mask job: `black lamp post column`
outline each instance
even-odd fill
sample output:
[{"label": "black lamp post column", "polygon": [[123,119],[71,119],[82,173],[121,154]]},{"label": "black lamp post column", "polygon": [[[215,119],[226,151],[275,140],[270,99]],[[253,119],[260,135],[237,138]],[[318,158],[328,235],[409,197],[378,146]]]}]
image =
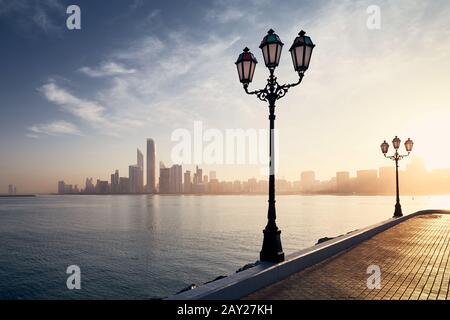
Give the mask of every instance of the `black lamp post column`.
[{"label": "black lamp post column", "polygon": [[260,253],[260,260],[265,261],[280,262],[284,260],[284,254],[282,249],[281,238],[280,236],[281,232],[276,225],[275,186],[275,118],[276,120],[275,111],[275,102],[277,98],[275,92],[275,83],[274,70],[270,68],[269,89],[269,94],[266,96],[269,103],[269,120],[270,124],[269,141],[269,189],[268,212],[267,219],[268,217],[268,222],[263,232],[264,236],[262,249]]},{"label": "black lamp post column", "polygon": [[395,160],[396,170],[396,204],[395,206],[394,217],[401,217],[403,216],[400,202],[399,187],[399,179],[398,170],[399,166],[398,163],[399,159],[398,157],[398,153],[396,152]]}]

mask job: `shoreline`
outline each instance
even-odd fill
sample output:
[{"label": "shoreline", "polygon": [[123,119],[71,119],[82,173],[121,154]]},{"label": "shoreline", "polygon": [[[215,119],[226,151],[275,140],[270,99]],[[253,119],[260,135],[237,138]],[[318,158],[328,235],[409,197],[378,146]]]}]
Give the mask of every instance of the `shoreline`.
[{"label": "shoreline", "polygon": [[[146,195],[157,196],[265,196],[268,194],[265,192],[263,193],[201,193],[197,194],[193,193],[178,193],[180,194],[172,193],[68,193],[64,194],[52,193],[39,193],[27,195],[18,195],[15,197],[23,197],[48,196],[48,195],[55,196],[80,196],[84,195],[91,196],[121,196],[125,195],[138,196]],[[278,192],[277,195],[284,196],[341,196],[346,197],[355,196],[368,197],[390,196],[395,197],[391,194],[356,194],[348,193],[350,194],[336,193],[306,193]],[[446,196],[450,196],[450,193],[444,193],[442,194],[402,194],[401,197],[417,197]],[[0,197],[14,197],[16,196],[0,195]]]}]

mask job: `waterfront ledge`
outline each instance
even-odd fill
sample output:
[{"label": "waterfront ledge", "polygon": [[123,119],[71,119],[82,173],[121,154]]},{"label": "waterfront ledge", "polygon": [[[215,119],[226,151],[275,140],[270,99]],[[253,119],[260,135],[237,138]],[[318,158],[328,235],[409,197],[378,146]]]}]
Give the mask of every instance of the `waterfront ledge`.
[{"label": "waterfront ledge", "polygon": [[253,267],[226,277],[203,285],[191,290],[185,291],[167,298],[167,300],[231,300],[240,299],[249,295],[261,289],[286,278],[291,275],[316,264],[340,252],[356,245],[396,225],[416,216],[430,214],[449,214],[450,210],[440,210],[436,209],[419,211],[399,218],[392,218],[368,227],[351,232],[297,252],[287,256],[285,261],[276,264],[272,263],[262,262]]}]

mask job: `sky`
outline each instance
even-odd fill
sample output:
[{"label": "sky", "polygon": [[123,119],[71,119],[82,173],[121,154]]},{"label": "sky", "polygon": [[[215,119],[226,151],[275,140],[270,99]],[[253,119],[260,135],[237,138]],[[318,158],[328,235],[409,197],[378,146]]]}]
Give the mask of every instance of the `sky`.
[{"label": "sky", "polygon": [[[136,147],[145,152],[146,138],[153,138],[156,144],[157,160],[172,165],[173,134],[179,128],[193,133],[195,124],[200,122],[203,128],[225,133],[227,129],[268,130],[267,105],[244,92],[238,78],[234,61],[247,45],[259,60],[251,89],[264,87],[268,73],[258,46],[269,28],[273,28],[285,44],[276,76],[281,84],[297,81],[288,50],[299,31],[304,29],[316,45],[309,68],[300,86],[293,88],[277,104],[278,152],[277,177],[298,181],[301,171],[314,170],[319,179],[329,179],[338,171],[354,171],[393,165],[380,154],[380,143],[397,135],[404,141],[409,137],[415,141],[413,154],[423,159],[429,169],[450,167],[450,153],[443,139],[450,137],[450,89],[450,4],[447,0],[347,1],[252,0],[248,1],[118,1],[0,0],[0,193],[7,191],[8,184],[15,184],[19,192],[55,192],[58,180],[83,186],[86,176],[107,180],[115,168],[127,177],[129,164],[136,164]],[[260,164],[222,164],[199,163],[206,171],[215,170],[220,180],[266,178]],[[81,31],[66,28],[67,6],[77,4],[81,10]],[[375,5],[380,10],[379,28],[369,28],[367,22],[373,12],[367,9]],[[187,169],[195,167],[193,161],[182,165]]]}]

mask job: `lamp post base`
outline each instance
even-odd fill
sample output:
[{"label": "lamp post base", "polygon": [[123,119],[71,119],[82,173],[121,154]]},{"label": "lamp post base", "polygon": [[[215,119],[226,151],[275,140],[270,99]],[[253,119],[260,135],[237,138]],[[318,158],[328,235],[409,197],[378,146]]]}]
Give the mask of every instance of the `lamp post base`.
[{"label": "lamp post base", "polygon": [[403,216],[401,207],[400,203],[396,203],[395,208],[394,217],[396,218],[401,217]]},{"label": "lamp post base", "polygon": [[267,229],[263,230],[264,236],[263,245],[262,249],[260,253],[260,261],[272,262],[276,263],[284,261],[284,254],[282,249],[281,240],[281,236],[280,238],[281,231],[277,229],[275,230],[270,230]]}]

